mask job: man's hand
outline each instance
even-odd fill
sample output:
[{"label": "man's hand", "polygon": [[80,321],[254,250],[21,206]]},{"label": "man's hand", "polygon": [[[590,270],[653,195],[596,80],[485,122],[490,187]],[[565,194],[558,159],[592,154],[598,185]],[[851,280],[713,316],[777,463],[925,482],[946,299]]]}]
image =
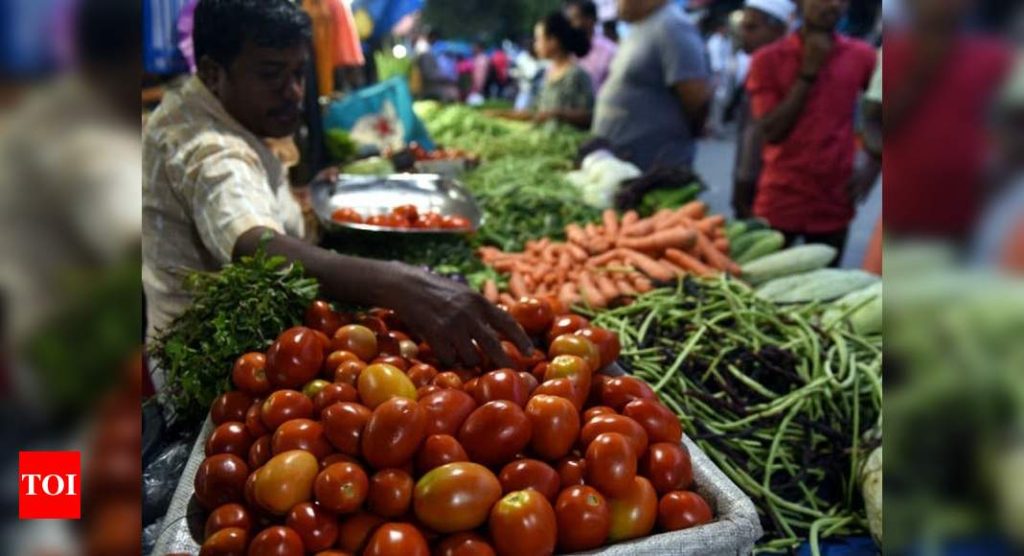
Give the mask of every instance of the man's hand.
[{"label": "man's hand", "polygon": [[881,169],[880,161],[863,151],[858,151],[855,157],[853,173],[847,183],[847,189],[848,195],[852,203],[856,205],[863,203],[871,192],[879,176]]},{"label": "man's hand", "polygon": [[756,189],[756,182],[737,180],[734,184],[733,194],[731,203],[734,211],[735,218],[740,219],[746,219],[753,216],[753,209],[754,193]]},{"label": "man's hand", "polygon": [[828,58],[833,46],[833,39],[830,34],[823,32],[819,32],[809,31],[804,37],[803,52],[803,56],[801,68],[801,75],[808,76],[816,76],[823,66]]},{"label": "man's hand", "polygon": [[393,309],[412,332],[423,338],[431,347],[442,364],[450,365],[457,360],[469,368],[482,363],[473,341],[479,346],[485,356],[498,366],[509,367],[513,365],[501,346],[499,337],[503,336],[512,342],[524,355],[532,352],[532,345],[528,336],[509,314],[493,305],[480,295],[464,285],[408,265],[394,263],[390,266],[397,274],[390,279],[397,285],[382,293],[381,305]]},{"label": "man's hand", "polygon": [[340,174],[338,166],[329,166],[320,171],[313,179],[311,183],[324,182],[335,182]]}]

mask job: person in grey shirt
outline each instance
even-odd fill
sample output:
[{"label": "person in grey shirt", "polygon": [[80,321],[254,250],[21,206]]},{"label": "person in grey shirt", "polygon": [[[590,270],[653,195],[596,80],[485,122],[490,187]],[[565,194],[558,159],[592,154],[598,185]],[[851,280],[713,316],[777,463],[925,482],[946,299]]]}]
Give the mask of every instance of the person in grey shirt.
[{"label": "person in grey shirt", "polygon": [[702,133],[711,95],[707,55],[697,29],[688,21],[678,6],[665,0],[618,0],[619,17],[630,24],[630,32],[621,43],[618,53],[612,64],[608,78],[598,95],[592,133],[610,142],[620,156],[624,157],[645,171],[655,167],[690,167],[696,152],[695,139]]}]

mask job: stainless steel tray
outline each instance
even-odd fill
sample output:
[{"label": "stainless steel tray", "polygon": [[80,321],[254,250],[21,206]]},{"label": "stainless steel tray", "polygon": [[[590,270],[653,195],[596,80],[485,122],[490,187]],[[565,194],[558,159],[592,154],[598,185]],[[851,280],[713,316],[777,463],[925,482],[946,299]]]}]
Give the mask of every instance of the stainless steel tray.
[{"label": "stainless steel tray", "polygon": [[[653,535],[604,547],[580,554],[607,556],[638,556],[671,555],[720,556],[749,554],[763,533],[754,503],[710,459],[701,449],[684,434],[682,441],[691,456],[696,491],[704,497],[713,508],[716,518],[713,522],[686,530]],[[205,514],[194,501],[194,477],[204,457],[204,443],[213,429],[212,423],[208,418],[197,440],[173,497],[167,514],[162,524],[163,530],[156,543],[152,554],[161,556],[167,554],[198,554],[204,525]],[[604,372],[611,375],[623,374],[621,368],[614,364]]]},{"label": "stainless steel tray", "polygon": [[313,182],[311,191],[313,208],[323,227],[329,232],[341,229],[349,229],[381,233],[410,234],[449,234],[466,232],[461,230],[398,229],[361,224],[339,223],[331,219],[332,212],[340,208],[351,208],[364,217],[387,214],[397,206],[413,204],[420,212],[434,212],[447,216],[461,216],[469,220],[473,231],[479,227],[482,217],[482,211],[470,192],[454,179],[436,174],[407,173],[382,176],[343,175],[333,182]]}]

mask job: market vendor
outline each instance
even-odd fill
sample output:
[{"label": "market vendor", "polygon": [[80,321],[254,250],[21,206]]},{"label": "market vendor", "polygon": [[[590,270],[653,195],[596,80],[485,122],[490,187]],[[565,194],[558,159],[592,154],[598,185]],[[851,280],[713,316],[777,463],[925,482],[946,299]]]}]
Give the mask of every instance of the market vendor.
[{"label": "market vendor", "polygon": [[594,87],[590,77],[578,61],[590,51],[590,40],[584,31],[573,27],[567,17],[561,12],[555,11],[536,24],[534,34],[534,50],[539,58],[549,62],[540,91],[535,99],[531,110],[522,111],[496,112],[492,114],[507,118],[540,122],[555,121],[585,128],[590,126],[594,102]]},{"label": "market vendor", "polygon": [[194,40],[198,71],[179,91],[169,93],[148,121],[143,140],[143,281],[147,300],[148,334],[150,338],[184,311],[191,299],[181,282],[189,271],[215,271],[233,260],[255,253],[262,243],[268,252],[299,262],[321,283],[321,291],[332,299],[358,305],[392,307],[411,330],[427,341],[444,364],[460,361],[470,367],[481,362],[473,341],[490,360],[510,365],[498,341],[505,336],[522,350],[531,351],[529,340],[511,317],[465,286],[404,264],[344,256],[304,243],[302,216],[280,163],[265,145],[264,138],[289,136],[297,131],[301,120],[304,79],[309,58],[310,21],[302,10],[287,0],[200,0],[195,13]]},{"label": "market vendor", "polygon": [[617,154],[646,171],[654,167],[688,167],[692,165],[696,150],[696,140],[703,130],[711,95],[707,57],[698,31],[688,20],[676,3],[665,0],[618,0],[619,17],[630,24],[630,31],[620,45],[607,80],[598,94],[592,130],[593,134],[607,140],[615,147]]}]

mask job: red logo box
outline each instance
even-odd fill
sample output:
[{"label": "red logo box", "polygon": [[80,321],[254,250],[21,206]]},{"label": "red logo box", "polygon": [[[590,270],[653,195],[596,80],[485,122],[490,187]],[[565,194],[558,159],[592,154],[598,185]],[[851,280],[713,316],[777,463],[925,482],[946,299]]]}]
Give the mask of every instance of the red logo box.
[{"label": "red logo box", "polygon": [[31,452],[21,451],[19,455],[19,519],[80,519],[81,504],[80,500],[81,492],[80,470],[81,464],[80,452],[75,451],[55,452]]}]

